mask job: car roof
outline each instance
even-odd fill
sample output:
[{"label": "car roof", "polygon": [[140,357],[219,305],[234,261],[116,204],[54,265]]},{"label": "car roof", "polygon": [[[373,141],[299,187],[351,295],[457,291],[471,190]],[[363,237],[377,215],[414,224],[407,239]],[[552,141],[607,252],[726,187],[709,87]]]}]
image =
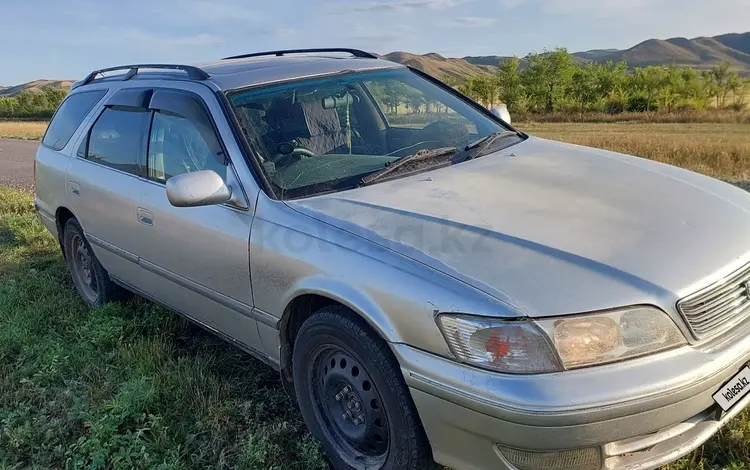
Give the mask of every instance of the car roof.
[{"label": "car roof", "polygon": [[211,81],[217,84],[220,89],[225,90],[254,86],[293,79],[348,72],[354,72],[383,69],[404,68],[403,65],[379,59],[309,55],[291,55],[287,56],[267,56],[225,60],[197,66],[211,76]]},{"label": "car roof", "polygon": [[[314,53],[279,55],[272,54],[223,59],[194,66],[182,65],[129,65],[92,72],[87,78],[73,85],[73,89],[86,89],[85,85],[106,82],[135,82],[143,80],[188,80],[213,82],[220,90],[230,90],[296,79],[341,73],[388,69],[405,68],[403,65],[373,57],[356,57]],[[114,71],[122,71],[114,75],[106,75],[100,78],[101,73],[110,73]]]}]

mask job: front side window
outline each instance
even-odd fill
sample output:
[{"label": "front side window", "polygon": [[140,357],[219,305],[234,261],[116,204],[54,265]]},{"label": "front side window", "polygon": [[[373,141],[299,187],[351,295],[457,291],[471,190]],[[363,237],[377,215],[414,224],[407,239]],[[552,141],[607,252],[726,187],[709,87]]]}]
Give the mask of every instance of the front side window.
[{"label": "front side window", "polygon": [[107,107],[90,130],[86,159],[123,171],[137,175],[142,175],[142,169],[140,164],[144,147],[144,134],[149,114],[147,109],[122,107]]},{"label": "front side window", "polygon": [[[284,199],[355,188],[361,184],[365,176],[378,172],[400,159],[438,149],[455,149],[458,154],[483,138],[509,130],[452,93],[411,71],[404,69],[392,69],[315,78],[227,93],[230,103],[242,131],[260,160],[260,165],[277,194]],[[420,164],[415,166],[403,165],[410,173],[429,169],[429,165]],[[507,146],[517,142],[520,138],[503,141]]]},{"label": "front side window", "polygon": [[148,156],[148,177],[164,183],[171,177],[185,173],[203,170],[213,170],[226,180],[227,168],[227,163],[217,139],[208,125],[203,126],[206,137],[202,135],[197,124],[185,117],[165,111],[155,111],[151,128]]},{"label": "front side window", "polygon": [[60,106],[49,125],[42,142],[42,144],[55,150],[60,150],[65,147],[76,130],[95,105],[105,94],[107,90],[98,90],[94,91],[75,93],[66,98]]}]

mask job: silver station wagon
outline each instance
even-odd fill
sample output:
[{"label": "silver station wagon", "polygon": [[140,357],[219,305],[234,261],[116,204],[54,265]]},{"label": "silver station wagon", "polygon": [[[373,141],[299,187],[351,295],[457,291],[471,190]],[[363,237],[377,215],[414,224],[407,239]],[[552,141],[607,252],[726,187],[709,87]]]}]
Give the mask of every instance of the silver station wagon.
[{"label": "silver station wagon", "polygon": [[506,109],[486,109],[426,74],[351,48],[251,53],[200,66],[150,64],[99,70],[77,83],[51,122],[36,157],[36,207],[45,225],[59,240],[77,290],[88,304],[99,305],[130,291],[164,305],[251,353],[280,371],[282,384],[296,398],[305,421],[336,469],[423,469],[441,464],[459,470],[490,469],[546,470],[653,469],[697,448],[748,404],[750,385],[750,195],[728,184],[677,168],[629,156],[538,139],[511,128]]}]

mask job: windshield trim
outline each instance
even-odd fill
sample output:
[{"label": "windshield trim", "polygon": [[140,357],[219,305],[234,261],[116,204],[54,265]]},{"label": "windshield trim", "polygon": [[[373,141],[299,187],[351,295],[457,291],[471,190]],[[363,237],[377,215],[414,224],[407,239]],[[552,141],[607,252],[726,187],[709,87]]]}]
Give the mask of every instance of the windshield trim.
[{"label": "windshield trim", "polygon": [[[294,77],[271,81],[260,84],[255,84],[219,91],[220,99],[232,131],[235,135],[245,156],[246,162],[250,162],[250,166],[259,186],[271,199],[280,201],[293,200],[302,200],[333,192],[340,192],[345,190],[335,190],[308,194],[295,197],[284,197],[284,193],[291,191],[279,188],[270,180],[261,167],[259,153],[250,142],[242,129],[234,108],[231,103],[231,97],[238,93],[275,86],[331,77],[359,75],[382,71],[399,70],[407,70],[430,82],[469,106],[487,118],[509,131],[518,133],[519,140],[503,148],[509,148],[528,139],[529,135],[515,128],[510,124],[500,119],[483,106],[449,85],[434,77],[413,67],[396,64],[392,66],[376,67],[358,70],[342,70],[336,72]],[[448,165],[439,164],[418,170],[397,173],[378,182],[373,185],[438,169]],[[360,188],[356,185],[346,190],[355,190]],[[369,89],[365,88],[369,96]],[[383,111],[378,108],[379,113]]]}]

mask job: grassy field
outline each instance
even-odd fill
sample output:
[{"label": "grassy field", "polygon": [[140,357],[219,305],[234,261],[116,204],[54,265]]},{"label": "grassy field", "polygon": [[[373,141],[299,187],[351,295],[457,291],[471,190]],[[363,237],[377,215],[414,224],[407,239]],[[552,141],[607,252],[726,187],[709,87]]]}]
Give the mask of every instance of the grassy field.
[{"label": "grassy field", "polygon": [[276,373],[245,354],[145,300],[136,299],[91,310],[78,300],[55,241],[38,222],[28,193],[0,188],[0,469],[39,468],[101,469],[108,468],[166,469],[238,468],[263,469],[326,469],[317,445],[307,434],[295,405],[282,390]]},{"label": "grassy field", "polygon": [[[117,468],[160,469],[243,468],[256,469],[326,469],[319,447],[310,437],[292,400],[285,395],[275,372],[241,352],[149,302],[138,299],[89,310],[77,297],[56,243],[36,219],[29,193],[0,188],[0,469],[40,468],[101,469]],[[536,135],[622,151],[669,162],[728,179],[747,177],[750,166],[750,125],[523,124],[519,127]],[[745,411],[695,454],[665,468],[672,470],[750,470],[750,412]]]},{"label": "grassy field", "polygon": [[580,113],[562,112],[557,112],[549,114],[517,114],[512,117],[518,122],[532,122],[541,123],[564,122],[615,123],[641,123],[645,124],[668,123],[681,123],[750,124],[750,112],[746,111],[739,112],[730,110],[722,110],[710,109],[669,113],[663,112],[627,112],[615,114],[591,112]]},{"label": "grassy field", "polygon": [[678,166],[719,178],[730,180],[750,179],[750,124],[661,124],[603,123],[518,123],[519,128],[536,136],[631,154]]},{"label": "grassy field", "polygon": [[40,140],[46,129],[48,123],[45,121],[6,121],[0,120],[0,138],[12,138],[28,140]]}]

